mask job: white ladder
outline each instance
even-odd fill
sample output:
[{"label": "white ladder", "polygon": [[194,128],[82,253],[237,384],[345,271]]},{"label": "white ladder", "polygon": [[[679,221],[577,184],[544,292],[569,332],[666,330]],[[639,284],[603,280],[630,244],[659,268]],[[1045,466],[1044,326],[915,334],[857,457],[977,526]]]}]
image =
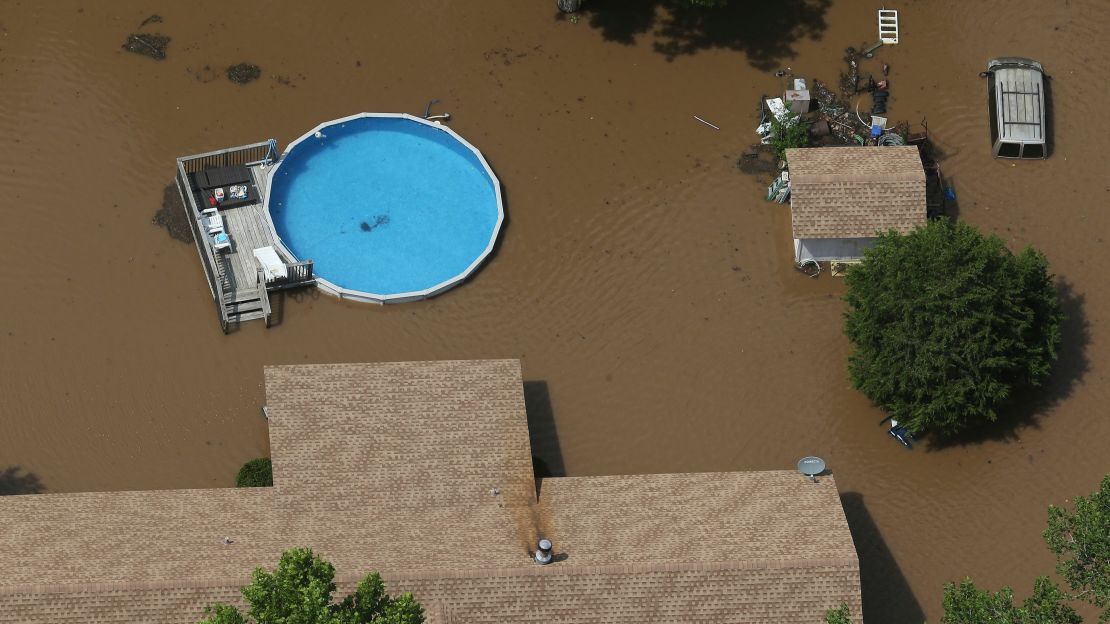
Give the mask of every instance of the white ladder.
[{"label": "white ladder", "polygon": [[898,10],[878,10],[879,37],[883,44],[893,45],[899,43],[899,33]]}]

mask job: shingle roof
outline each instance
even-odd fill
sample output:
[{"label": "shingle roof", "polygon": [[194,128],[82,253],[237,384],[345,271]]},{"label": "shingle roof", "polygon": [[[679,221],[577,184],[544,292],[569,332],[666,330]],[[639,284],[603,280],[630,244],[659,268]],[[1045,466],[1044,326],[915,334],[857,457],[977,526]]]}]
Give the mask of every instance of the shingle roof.
[{"label": "shingle roof", "polygon": [[558,544],[574,555],[575,564],[602,565],[616,561],[665,564],[743,561],[750,565],[790,562],[794,565],[811,560],[852,560],[855,548],[844,520],[828,510],[839,503],[831,478],[815,485],[792,471],[633,475],[545,479],[542,483],[540,504],[547,534],[558,538]]},{"label": "shingle roof", "polygon": [[[503,622],[812,622],[843,600],[860,613],[858,563],[833,478],[812,485],[793,472],[681,474],[544,479],[536,500],[519,362],[504,360],[267,367],[266,382],[275,486],[269,488],[0,496],[0,622],[195,622],[205,604],[216,600],[235,601],[253,566],[272,566],[286,547],[309,546],[336,565],[340,591],[347,591],[366,571],[380,570],[393,591],[413,591],[429,612],[429,624]],[[542,568],[532,563],[527,553],[541,534],[553,540],[558,561]]]},{"label": "shingle roof", "polygon": [[912,146],[893,147],[836,147],[787,149],[786,154],[790,172],[790,197],[793,237],[797,239],[828,238],[865,238],[891,230],[905,233],[926,222],[926,195],[925,178],[917,148]]}]

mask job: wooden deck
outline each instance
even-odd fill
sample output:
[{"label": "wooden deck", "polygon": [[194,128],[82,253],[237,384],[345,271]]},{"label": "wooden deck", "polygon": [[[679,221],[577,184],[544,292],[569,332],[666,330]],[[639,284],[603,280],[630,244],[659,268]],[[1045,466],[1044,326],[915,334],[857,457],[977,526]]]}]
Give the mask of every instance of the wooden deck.
[{"label": "wooden deck", "polygon": [[[276,142],[270,141],[198,155],[179,158],[177,182],[194,235],[200,259],[208,280],[222,327],[226,333],[231,326],[247,320],[264,319],[270,325],[269,293],[277,290],[315,285],[312,261],[298,262],[287,255],[277,243],[264,204],[266,189],[265,170],[256,163],[272,162]],[[201,224],[200,208],[206,204],[199,187],[189,175],[195,171],[218,171],[220,167],[247,163],[256,202],[233,208],[220,209],[224,229],[231,241],[231,249],[214,250],[212,238]],[[252,251],[265,247],[273,247],[290,272],[287,277],[270,279],[266,284],[259,284],[259,266]]]},{"label": "wooden deck", "polygon": [[275,243],[269,225],[264,205],[259,203],[220,212],[223,218],[225,231],[229,234],[232,244],[232,249],[218,252],[218,258],[224,283],[225,292],[231,295],[231,300],[236,301],[256,297],[258,292],[257,273],[259,266],[253,254],[253,250],[265,247],[274,247],[283,261],[289,264],[295,262],[292,258],[286,257]]}]

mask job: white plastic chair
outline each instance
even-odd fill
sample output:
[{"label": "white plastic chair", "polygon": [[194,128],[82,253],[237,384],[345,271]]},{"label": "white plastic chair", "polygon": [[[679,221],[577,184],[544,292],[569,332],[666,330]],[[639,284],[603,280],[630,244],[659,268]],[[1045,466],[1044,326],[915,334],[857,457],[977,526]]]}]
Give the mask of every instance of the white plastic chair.
[{"label": "white plastic chair", "polygon": [[222,217],[219,213],[217,208],[210,208],[202,211],[201,223],[204,228],[205,226],[210,234],[223,233],[224,227]]},{"label": "white plastic chair", "polygon": [[220,251],[231,248],[231,240],[229,235],[225,232],[221,231],[213,236],[213,250]]}]

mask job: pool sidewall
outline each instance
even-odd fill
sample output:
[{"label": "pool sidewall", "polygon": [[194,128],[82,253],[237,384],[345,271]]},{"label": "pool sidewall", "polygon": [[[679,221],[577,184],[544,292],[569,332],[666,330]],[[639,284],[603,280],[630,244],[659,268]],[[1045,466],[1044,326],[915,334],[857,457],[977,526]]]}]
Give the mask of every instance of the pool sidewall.
[{"label": "pool sidewall", "polygon": [[404,113],[364,113],[357,114],[321,123],[290,143],[282,153],[279,161],[266,172],[267,182],[264,203],[267,225],[280,250],[295,261],[301,261],[286,244],[277,232],[270,211],[270,200],[275,176],[287,156],[301,143],[332,126],[363,118],[391,118],[402,119],[421,124],[446,133],[473,153],[492,182],[497,206],[497,218],[489,240],[485,248],[466,269],[455,276],[423,290],[384,295],[349,289],[337,285],[317,275],[316,280],[318,288],[340,298],[382,304],[416,301],[433,297],[467,280],[489,256],[494,248],[504,220],[503,200],[499,180],[480,151],[448,126]]}]

